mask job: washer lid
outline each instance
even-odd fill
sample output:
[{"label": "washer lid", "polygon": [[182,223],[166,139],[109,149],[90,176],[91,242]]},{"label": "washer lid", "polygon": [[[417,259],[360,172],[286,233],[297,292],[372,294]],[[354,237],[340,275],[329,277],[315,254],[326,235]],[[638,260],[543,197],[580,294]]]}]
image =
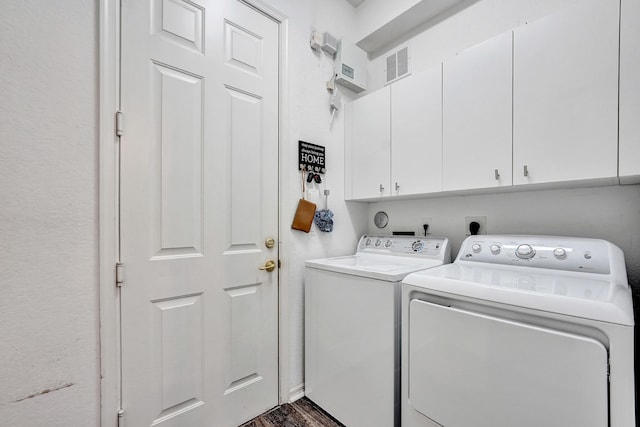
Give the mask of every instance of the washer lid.
[{"label": "washer lid", "polygon": [[320,259],[306,261],[307,267],[331,271],[358,276],[393,282],[400,281],[409,274],[418,271],[442,265],[445,261],[441,260],[418,258],[414,258],[399,256],[360,253],[350,256]]},{"label": "washer lid", "polygon": [[403,283],[434,291],[515,306],[629,326],[634,326],[632,299],[630,291],[626,283],[620,283],[604,275],[546,270],[528,267],[491,266],[485,264],[473,265],[455,263],[411,274],[404,279]]}]

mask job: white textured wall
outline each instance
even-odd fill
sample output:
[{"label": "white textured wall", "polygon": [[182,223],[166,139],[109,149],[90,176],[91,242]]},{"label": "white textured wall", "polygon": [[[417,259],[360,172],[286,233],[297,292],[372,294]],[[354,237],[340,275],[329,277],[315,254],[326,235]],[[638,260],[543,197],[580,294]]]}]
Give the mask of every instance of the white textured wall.
[{"label": "white textured wall", "polygon": [[97,2],[82,0],[45,1],[4,0],[0,17],[0,382],[0,426],[93,426],[99,423],[99,391],[97,229]]},{"label": "white textured wall", "polygon": [[[288,177],[282,188],[281,214],[287,225],[291,223],[301,192],[301,181],[297,171],[298,155],[298,139],[326,146],[327,172],[321,185],[313,184],[312,188],[321,190],[330,189],[329,207],[334,213],[334,233],[319,232],[314,225],[310,234],[288,228],[281,230],[284,242],[281,248],[283,284],[287,287],[289,302],[287,309],[289,317],[289,390],[298,391],[303,382],[304,370],[304,262],[308,259],[342,255],[354,252],[358,237],[366,231],[367,206],[363,204],[348,204],[344,202],[344,113],[341,109],[335,116],[333,124],[330,128],[329,94],[325,87],[333,72],[333,59],[323,53],[314,53],[309,46],[311,30],[328,31],[338,38],[351,36],[355,9],[343,0],[268,0],[269,4],[289,17],[288,54],[289,58],[288,75],[289,131],[285,138],[286,162],[282,165]],[[340,87],[345,103],[355,95],[349,91]],[[324,207],[324,197],[319,207]]]}]

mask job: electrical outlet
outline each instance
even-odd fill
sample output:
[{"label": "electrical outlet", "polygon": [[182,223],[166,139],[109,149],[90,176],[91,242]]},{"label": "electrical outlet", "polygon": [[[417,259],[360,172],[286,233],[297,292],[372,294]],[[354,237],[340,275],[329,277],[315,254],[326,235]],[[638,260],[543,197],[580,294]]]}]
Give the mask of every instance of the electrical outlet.
[{"label": "electrical outlet", "polygon": [[424,230],[424,224],[428,225],[427,231],[426,232],[428,237],[432,232],[433,227],[431,218],[422,218],[419,227],[419,236],[423,236],[425,235]]},{"label": "electrical outlet", "polygon": [[466,236],[471,236],[470,227],[470,222],[476,222],[481,225],[477,234],[487,234],[487,216],[470,216],[465,218],[465,226],[464,231]]}]

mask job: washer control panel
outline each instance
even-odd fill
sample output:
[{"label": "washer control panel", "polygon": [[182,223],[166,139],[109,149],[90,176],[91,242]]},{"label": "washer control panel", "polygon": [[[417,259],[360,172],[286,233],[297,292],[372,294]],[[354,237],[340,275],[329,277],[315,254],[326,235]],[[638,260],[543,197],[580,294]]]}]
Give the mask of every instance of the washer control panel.
[{"label": "washer control panel", "polygon": [[404,255],[413,255],[429,257],[443,258],[444,254],[450,253],[448,238],[411,236],[392,236],[364,235],[360,240],[358,246],[358,252]]},{"label": "washer control panel", "polygon": [[609,243],[603,240],[584,238],[541,236],[491,235],[477,235],[468,237],[463,243],[456,261],[482,262],[486,263],[525,266],[561,270],[606,274],[611,273],[610,264]]}]

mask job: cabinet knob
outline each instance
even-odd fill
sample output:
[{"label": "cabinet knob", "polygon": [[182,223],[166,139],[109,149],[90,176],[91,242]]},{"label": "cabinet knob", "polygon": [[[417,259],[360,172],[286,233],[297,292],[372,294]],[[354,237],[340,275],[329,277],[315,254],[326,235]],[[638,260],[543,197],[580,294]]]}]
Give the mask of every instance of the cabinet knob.
[{"label": "cabinet knob", "polygon": [[527,165],[524,165],[523,170],[524,177],[528,177],[529,175],[528,169]]},{"label": "cabinet knob", "polygon": [[380,191],[381,193],[384,192],[384,187],[381,183],[380,185]]},{"label": "cabinet knob", "polygon": [[499,180],[500,176],[498,169],[496,169],[494,170],[495,176],[495,180]]},{"label": "cabinet knob", "polygon": [[398,182],[395,182],[395,190],[398,191],[399,191],[400,186],[399,186]]}]

